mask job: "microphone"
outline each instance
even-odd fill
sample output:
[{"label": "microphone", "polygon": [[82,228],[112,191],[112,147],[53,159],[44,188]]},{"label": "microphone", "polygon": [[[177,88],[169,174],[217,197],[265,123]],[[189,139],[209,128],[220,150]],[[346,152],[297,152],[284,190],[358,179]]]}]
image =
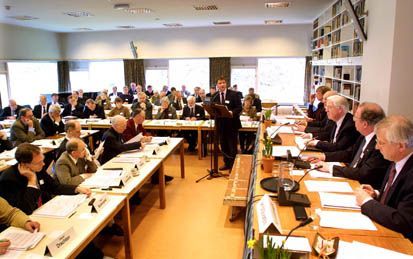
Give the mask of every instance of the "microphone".
[{"label": "microphone", "polygon": [[284,240],[284,242],[282,242],[282,244],[280,248],[280,249],[284,249],[283,248],[287,240],[291,235],[294,231],[309,224],[315,220],[315,216],[311,215],[311,216],[306,219],[306,220],[302,222],[298,225],[289,231],[289,232]]},{"label": "microphone", "polygon": [[289,150],[287,150],[287,155],[291,156],[290,158],[289,158],[296,168],[306,169],[310,169],[311,167],[310,163],[307,162],[302,160],[300,157],[303,151],[307,149],[308,145],[312,139],[311,140],[307,142],[304,146],[304,148],[300,150],[300,151],[295,159],[293,159]]},{"label": "microphone", "polygon": [[321,165],[317,165],[317,166],[311,169],[307,170],[307,172],[305,172],[305,174],[295,183],[298,185],[299,185],[301,181],[305,178],[306,175],[308,175],[308,173],[314,170],[316,170],[322,167]]},{"label": "microphone", "polygon": [[280,145],[282,144],[282,141],[278,134],[277,134],[279,129],[285,126],[290,124],[291,123],[287,122],[286,123],[279,125],[276,129],[270,136],[270,137],[272,140],[273,144]]},{"label": "microphone", "polygon": [[279,125],[274,132],[270,137],[272,138],[276,136],[277,131],[284,126],[291,124],[289,123],[291,122],[286,122],[286,123]]}]

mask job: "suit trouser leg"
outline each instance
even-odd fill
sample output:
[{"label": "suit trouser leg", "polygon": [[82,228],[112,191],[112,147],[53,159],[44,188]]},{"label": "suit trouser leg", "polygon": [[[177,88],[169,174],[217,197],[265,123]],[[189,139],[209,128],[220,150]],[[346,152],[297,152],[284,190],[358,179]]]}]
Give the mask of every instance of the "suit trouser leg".
[{"label": "suit trouser leg", "polygon": [[223,151],[225,165],[231,168],[233,164],[237,153],[237,148],[238,130],[235,130],[229,127],[224,129],[224,133],[225,138],[222,138],[221,145],[222,153]]}]

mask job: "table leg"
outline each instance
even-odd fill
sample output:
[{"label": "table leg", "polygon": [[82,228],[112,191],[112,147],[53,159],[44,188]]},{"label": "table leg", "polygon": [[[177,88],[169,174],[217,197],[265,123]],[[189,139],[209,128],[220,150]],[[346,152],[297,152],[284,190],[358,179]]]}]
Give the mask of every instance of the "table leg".
[{"label": "table leg", "polygon": [[[181,141],[180,148],[180,158],[181,174],[181,178],[184,179],[185,177],[184,159],[184,143],[185,142]],[[198,149],[200,149],[199,146]]]},{"label": "table leg", "polygon": [[164,166],[163,161],[158,171],[159,181],[159,191],[160,203],[160,207],[161,209],[165,209],[166,205],[165,190],[165,183],[164,170]]},{"label": "table leg", "polygon": [[131,227],[130,208],[129,200],[130,199],[126,198],[124,207],[122,209],[122,218],[124,235],[125,249],[125,258],[133,258],[133,249],[131,241],[132,234],[131,233]]},{"label": "table leg", "polygon": [[198,151],[198,159],[201,160],[202,158],[202,132],[200,128],[199,127],[197,132],[198,132],[197,140],[198,144],[197,143]]}]

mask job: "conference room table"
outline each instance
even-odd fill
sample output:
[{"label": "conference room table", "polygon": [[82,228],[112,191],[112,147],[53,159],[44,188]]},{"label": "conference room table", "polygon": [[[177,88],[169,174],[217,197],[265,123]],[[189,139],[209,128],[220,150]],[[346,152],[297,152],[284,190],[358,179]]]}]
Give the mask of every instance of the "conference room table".
[{"label": "conference room table", "polygon": [[[334,237],[338,237],[342,240],[347,241],[357,241],[408,254],[413,255],[413,246],[409,240],[404,238],[401,234],[391,230],[374,222],[377,231],[367,230],[356,230],[321,227],[319,224],[319,216],[312,223],[294,231],[293,236],[303,236],[308,238],[311,244],[313,243],[316,233],[320,233],[325,238],[330,239]],[[359,182],[353,180],[341,178],[312,178],[308,173],[301,182],[298,193],[306,194],[311,202],[311,207],[306,209],[307,215],[315,215],[319,209],[326,211],[331,211],[331,209],[322,208],[318,192],[309,192],[306,187],[304,181],[310,180],[336,181],[349,183],[353,191],[360,186]],[[280,222],[280,226],[279,233],[270,233],[277,235],[286,235],[291,230],[301,222],[296,220],[292,206],[280,206],[276,200],[275,203]],[[260,165],[262,157],[262,152],[256,152],[257,165],[255,169],[255,181],[252,187],[253,188],[255,200],[259,200],[263,194],[274,194],[261,188],[260,181],[265,178],[274,176],[264,172]],[[252,224],[252,237],[257,240],[263,235],[259,232],[257,215],[256,210],[257,205],[256,202],[251,202]],[[296,146],[294,134],[281,134],[282,145],[287,146]],[[278,173],[278,165],[281,160],[275,160],[273,170],[275,177]],[[356,212],[353,210],[347,210],[333,209],[335,211],[350,212]],[[263,144],[259,141],[258,151],[263,150]],[[292,176],[296,182],[303,176]],[[261,131],[259,138],[263,139],[264,127]],[[302,155],[310,155],[315,153],[305,151]],[[313,254],[312,257],[317,258]]]}]

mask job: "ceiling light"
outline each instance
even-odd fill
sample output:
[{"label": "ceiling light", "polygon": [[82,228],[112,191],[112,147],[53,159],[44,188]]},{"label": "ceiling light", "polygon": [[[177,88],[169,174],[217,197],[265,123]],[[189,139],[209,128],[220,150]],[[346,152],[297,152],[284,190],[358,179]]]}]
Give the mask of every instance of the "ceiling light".
[{"label": "ceiling light", "polygon": [[88,28],[76,28],[73,30],[80,31],[91,31],[94,29]]},{"label": "ceiling light", "polygon": [[218,7],[215,5],[202,5],[200,6],[193,6],[195,10],[200,11],[218,10]]},{"label": "ceiling light", "polygon": [[23,16],[11,16],[7,17],[10,18],[22,21],[35,20],[40,18],[26,15],[21,15]]},{"label": "ceiling light", "polygon": [[123,25],[121,26],[117,26],[117,28],[122,29],[132,29],[136,27],[134,26],[127,25]]},{"label": "ceiling light", "polygon": [[167,24],[163,24],[164,26],[169,27],[182,27],[183,25],[179,23],[169,23]]},{"label": "ceiling light", "polygon": [[84,11],[75,11],[71,12],[64,12],[63,14],[74,17],[78,18],[79,17],[88,17],[95,16],[92,13]]},{"label": "ceiling light", "polygon": [[268,8],[284,8],[289,7],[290,3],[291,2],[268,2],[270,3],[265,3],[265,7]]},{"label": "ceiling light", "polygon": [[152,13],[153,11],[152,9],[146,8],[129,8],[124,11],[126,11],[133,14],[141,14]]},{"label": "ceiling light", "polygon": [[223,21],[219,22],[213,22],[214,25],[229,25],[232,23],[229,21]]},{"label": "ceiling light", "polygon": [[283,20],[265,20],[265,24],[269,25],[282,24],[283,22]]},{"label": "ceiling light", "polygon": [[125,10],[129,9],[130,5],[128,4],[115,4],[113,7],[114,9],[119,10]]}]

